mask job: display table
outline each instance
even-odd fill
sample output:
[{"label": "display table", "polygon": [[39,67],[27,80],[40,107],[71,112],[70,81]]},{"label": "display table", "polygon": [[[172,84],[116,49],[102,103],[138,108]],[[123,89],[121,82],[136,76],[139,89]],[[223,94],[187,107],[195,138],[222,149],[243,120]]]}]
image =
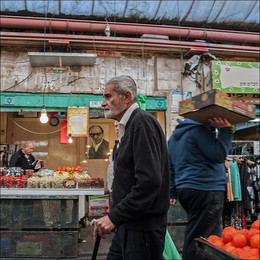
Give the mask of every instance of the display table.
[{"label": "display table", "polygon": [[40,196],[44,195],[51,196],[66,196],[93,195],[103,195],[104,193],[104,189],[102,188],[83,189],[71,189],[67,188],[61,189],[39,189],[41,188],[33,189],[20,189],[14,188],[6,189],[2,188],[1,191],[1,198],[6,198],[4,197],[13,198],[18,198],[21,196],[27,195],[32,196]]},{"label": "display table", "polygon": [[23,257],[29,257],[38,258],[45,257],[54,258],[77,257],[78,237],[78,228],[79,202],[80,198],[90,195],[104,195],[104,188],[78,189],[24,189],[12,188],[8,189],[2,188],[1,193],[0,218],[1,240],[0,239],[1,257],[10,257],[14,258]]}]

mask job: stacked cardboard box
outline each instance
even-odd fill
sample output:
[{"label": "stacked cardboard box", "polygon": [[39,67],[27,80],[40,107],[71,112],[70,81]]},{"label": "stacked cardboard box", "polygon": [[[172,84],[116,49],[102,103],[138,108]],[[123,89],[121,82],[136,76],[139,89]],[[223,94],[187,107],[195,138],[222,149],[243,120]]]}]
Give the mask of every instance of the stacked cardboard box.
[{"label": "stacked cardboard box", "polygon": [[227,94],[218,90],[214,89],[209,91],[193,97],[187,99],[179,102],[179,114],[182,116],[204,124],[208,124],[208,119],[214,117],[224,117],[228,119],[231,124],[236,124],[246,122],[255,118],[255,106],[248,102],[243,102],[235,100],[227,96]]}]

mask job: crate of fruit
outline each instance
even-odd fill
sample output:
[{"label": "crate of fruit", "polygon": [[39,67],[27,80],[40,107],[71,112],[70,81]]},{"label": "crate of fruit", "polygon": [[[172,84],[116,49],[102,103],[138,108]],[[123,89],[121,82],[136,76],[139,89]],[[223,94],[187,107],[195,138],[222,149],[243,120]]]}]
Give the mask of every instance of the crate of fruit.
[{"label": "crate of fruit", "polygon": [[64,179],[63,182],[64,188],[76,188],[77,184],[77,183],[76,179],[72,178],[66,178],[68,179]]},{"label": "crate of fruit", "polygon": [[91,186],[91,180],[89,179],[77,179],[78,184],[78,188],[90,188]]},{"label": "crate of fruit", "polygon": [[215,259],[213,260],[222,259],[250,259],[259,260],[260,238],[260,220],[255,220],[249,229],[244,228],[240,230],[230,226],[225,227],[222,232],[221,236],[211,235],[207,238],[196,238],[195,240],[197,251],[209,259]]},{"label": "crate of fruit", "polygon": [[195,238],[195,243],[197,252],[205,257],[210,260],[224,260],[222,259],[229,260],[241,260],[241,258],[226,251],[213,244],[206,239],[202,237],[200,238]]}]

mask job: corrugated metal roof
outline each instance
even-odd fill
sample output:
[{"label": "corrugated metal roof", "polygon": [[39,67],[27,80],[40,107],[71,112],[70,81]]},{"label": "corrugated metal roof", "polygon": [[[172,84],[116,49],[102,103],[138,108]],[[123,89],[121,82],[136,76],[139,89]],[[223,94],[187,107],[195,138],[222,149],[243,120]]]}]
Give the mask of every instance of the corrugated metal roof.
[{"label": "corrugated metal roof", "polygon": [[8,0],[1,0],[1,13],[8,14],[31,15],[44,16],[49,18],[52,17],[70,17],[77,18],[107,20],[113,22],[117,21],[140,22],[144,22],[160,24],[178,25],[187,26],[201,26],[207,28],[216,28],[240,30],[255,31],[259,31],[259,0],[249,1],[219,0],[211,0],[207,1],[195,0],[155,0],[151,1],[145,0],[57,0],[43,0],[39,1],[25,0],[12,1]]}]

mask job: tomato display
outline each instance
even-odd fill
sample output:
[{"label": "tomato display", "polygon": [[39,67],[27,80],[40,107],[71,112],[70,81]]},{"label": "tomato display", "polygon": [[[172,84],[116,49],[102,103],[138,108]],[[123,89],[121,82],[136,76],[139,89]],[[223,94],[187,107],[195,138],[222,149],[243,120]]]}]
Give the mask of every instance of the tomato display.
[{"label": "tomato display", "polygon": [[222,239],[225,244],[229,242],[231,242],[232,236],[238,231],[235,228],[231,227],[228,227],[224,228],[224,229],[221,236]]},{"label": "tomato display", "polygon": [[241,248],[247,245],[247,241],[248,243],[246,236],[238,232],[237,233],[233,235],[231,241],[233,246],[240,248]]},{"label": "tomato display", "polygon": [[213,243],[217,240],[221,240],[220,239],[217,235],[212,235],[208,237],[208,241],[212,243]]},{"label": "tomato display", "polygon": [[218,247],[223,248],[224,244],[224,242],[220,239],[215,241],[214,240],[213,244]]},{"label": "tomato display", "polygon": [[251,227],[251,228],[260,230],[260,220],[255,220],[257,221],[254,221]]},{"label": "tomato display", "polygon": [[252,224],[250,229],[237,230],[233,227],[229,226],[224,228],[223,233],[222,231],[221,237],[215,236],[217,235],[212,235],[208,237],[208,241],[218,247],[244,260],[254,259],[255,260],[260,260],[260,220],[255,220]]},{"label": "tomato display", "polygon": [[253,236],[250,238],[250,246],[253,248],[258,248],[259,250],[260,244],[260,238],[259,234],[257,234]]},{"label": "tomato display", "polygon": [[255,235],[260,233],[260,231],[258,229],[250,228],[247,234],[247,238],[249,242],[250,241],[251,237]]},{"label": "tomato display", "polygon": [[74,172],[76,173],[84,171],[83,170],[83,168],[79,165],[75,166],[77,167],[71,166],[66,166],[66,167],[64,166],[60,167],[62,166],[57,166],[57,171],[62,171],[71,173]]}]

